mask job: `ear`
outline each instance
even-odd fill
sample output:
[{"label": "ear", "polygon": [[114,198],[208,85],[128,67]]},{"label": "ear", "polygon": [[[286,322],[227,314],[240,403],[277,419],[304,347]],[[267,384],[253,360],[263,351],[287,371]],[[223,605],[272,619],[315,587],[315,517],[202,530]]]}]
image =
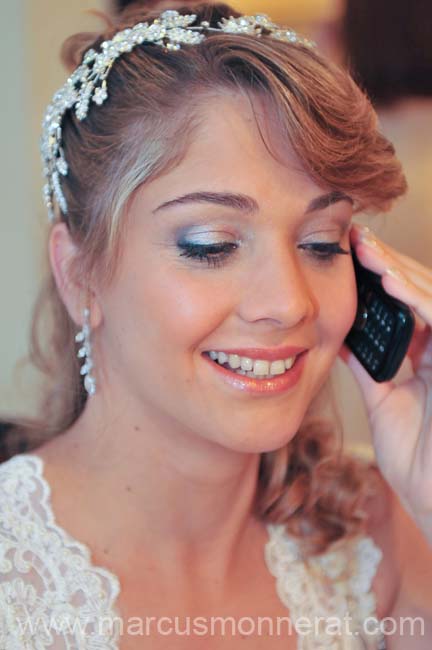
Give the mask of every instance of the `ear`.
[{"label": "ear", "polygon": [[78,249],[72,238],[64,221],[54,224],[50,234],[48,248],[50,263],[59,294],[71,318],[76,324],[81,326],[83,322],[83,311],[86,306],[90,309],[90,324],[93,329],[101,322],[101,311],[97,300],[85,278],[75,278],[70,271],[70,265],[78,257]]}]

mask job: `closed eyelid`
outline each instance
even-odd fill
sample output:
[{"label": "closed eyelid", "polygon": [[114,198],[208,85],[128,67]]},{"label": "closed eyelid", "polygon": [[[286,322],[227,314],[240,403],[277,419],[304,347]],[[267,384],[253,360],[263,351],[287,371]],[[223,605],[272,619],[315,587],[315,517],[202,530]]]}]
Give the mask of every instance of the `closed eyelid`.
[{"label": "closed eyelid", "polygon": [[318,239],[322,236],[326,239],[332,238],[332,240],[344,237],[352,225],[352,212],[346,203],[334,206],[325,212],[316,213],[309,219],[302,219],[293,223],[288,217],[281,227],[274,228],[272,224],[266,221],[242,223],[234,217],[228,217],[222,214],[211,216],[203,214],[175,227],[174,232],[170,229],[172,235],[177,242],[188,241],[199,243],[218,243],[222,241],[236,242],[241,245],[257,243],[264,234],[268,235],[269,231],[278,230],[281,236],[288,241],[309,241],[314,237]]},{"label": "closed eyelid", "polygon": [[326,218],[322,218],[310,228],[310,224],[302,223],[302,231],[308,236],[313,236],[328,233],[335,234],[338,232],[339,236],[344,236],[349,230],[352,224],[351,219],[351,215],[346,215],[344,212],[339,214],[333,214]]}]

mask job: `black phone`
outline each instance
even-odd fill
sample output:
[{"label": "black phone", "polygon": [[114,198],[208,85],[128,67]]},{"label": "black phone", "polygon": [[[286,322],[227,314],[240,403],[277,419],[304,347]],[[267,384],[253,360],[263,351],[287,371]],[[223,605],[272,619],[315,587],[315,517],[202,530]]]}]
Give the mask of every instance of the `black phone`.
[{"label": "black phone", "polygon": [[358,294],[358,305],[355,321],[345,340],[346,344],[373,379],[377,382],[383,382],[392,379],[398,371],[407,352],[414,331],[415,323],[414,314],[406,304],[386,293],[381,283],[381,276],[367,269],[360,264],[353,247],[351,248]]}]

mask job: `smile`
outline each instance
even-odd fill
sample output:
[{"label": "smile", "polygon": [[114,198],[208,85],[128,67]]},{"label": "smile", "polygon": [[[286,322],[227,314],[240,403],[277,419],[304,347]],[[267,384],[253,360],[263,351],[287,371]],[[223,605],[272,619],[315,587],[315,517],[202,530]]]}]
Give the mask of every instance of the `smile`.
[{"label": "smile", "polygon": [[284,359],[280,359],[272,361],[261,359],[254,359],[236,354],[228,354],[224,352],[210,351],[209,355],[211,359],[224,367],[233,371],[237,374],[244,376],[252,377],[258,379],[269,379],[284,374],[294,366],[297,354]]},{"label": "smile", "polygon": [[[220,379],[231,388],[254,394],[275,394],[284,392],[295,385],[300,379],[307,356],[308,350],[302,352],[286,359],[277,359],[271,362],[263,359],[255,359],[213,351],[206,352],[202,354],[203,359],[207,360]],[[253,362],[252,370],[244,369],[250,366]],[[238,367],[232,368],[231,364]]]}]

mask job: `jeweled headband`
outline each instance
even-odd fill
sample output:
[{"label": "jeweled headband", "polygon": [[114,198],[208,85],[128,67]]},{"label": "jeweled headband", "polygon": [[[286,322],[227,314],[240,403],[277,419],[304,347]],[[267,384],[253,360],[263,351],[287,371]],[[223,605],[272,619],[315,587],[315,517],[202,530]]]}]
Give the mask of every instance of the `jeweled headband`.
[{"label": "jeweled headband", "polygon": [[283,28],[272,22],[266,14],[225,18],[214,28],[205,20],[195,26],[196,14],[181,15],[175,10],[166,10],[150,23],[145,22],[116,33],[111,40],[102,42],[99,53],[91,48],[85,53],[81,64],[55,94],[46,111],[42,124],[42,132],[40,146],[43,163],[43,172],[47,182],[42,190],[50,222],[55,219],[53,202],[54,197],[64,215],[68,210],[67,203],[62,191],[60,177],[68,174],[68,166],[62,146],[62,119],[68,109],[74,109],[77,119],[81,121],[87,116],[91,102],[101,106],[108,98],[107,77],[114,62],[121,55],[146,42],[162,46],[166,51],[180,49],[181,44],[192,45],[197,44],[204,40],[207,32],[222,32],[236,34],[248,34],[259,38],[263,35],[312,48],[315,44],[289,29]]}]

